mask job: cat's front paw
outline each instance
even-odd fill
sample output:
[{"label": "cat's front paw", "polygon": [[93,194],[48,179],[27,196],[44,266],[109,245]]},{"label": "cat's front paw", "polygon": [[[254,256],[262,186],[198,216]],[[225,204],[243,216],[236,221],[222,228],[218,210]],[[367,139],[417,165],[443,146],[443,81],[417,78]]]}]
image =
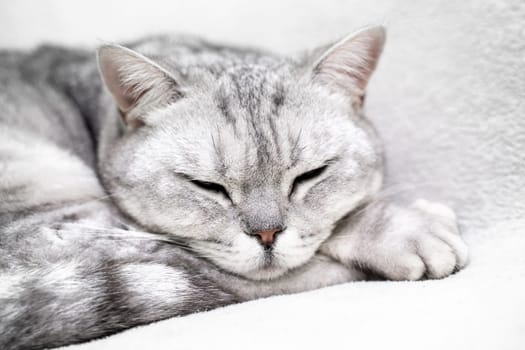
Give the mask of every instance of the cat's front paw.
[{"label": "cat's front paw", "polygon": [[388,209],[389,211],[380,234],[375,236],[375,242],[364,242],[358,262],[388,279],[397,280],[418,280],[424,278],[443,278],[464,267],[468,260],[468,250],[466,245],[459,235],[455,214],[452,210],[444,205],[424,200],[417,200],[407,208],[393,207]]}]

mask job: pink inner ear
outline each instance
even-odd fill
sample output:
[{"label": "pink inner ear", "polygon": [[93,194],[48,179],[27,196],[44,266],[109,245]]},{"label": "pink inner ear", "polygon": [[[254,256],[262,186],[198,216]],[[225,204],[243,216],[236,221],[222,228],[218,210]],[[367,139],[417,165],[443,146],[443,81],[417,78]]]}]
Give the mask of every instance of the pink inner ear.
[{"label": "pink inner ear", "polygon": [[108,89],[111,93],[120,110],[125,122],[130,125],[135,126],[143,125],[144,121],[140,120],[148,111],[161,105],[169,103],[182,96],[175,81],[170,74],[153,61],[129,49],[118,46],[106,46],[99,49],[98,58],[101,75]]},{"label": "pink inner ear", "polygon": [[130,93],[132,91],[129,87],[125,85],[120,73],[121,66],[125,64],[128,53],[116,47],[104,47],[99,50],[99,66],[104,81],[108,89],[113,96],[120,110],[124,113],[131,109],[137,98],[132,97]]},{"label": "pink inner ear", "polygon": [[314,69],[314,78],[323,83],[332,86],[350,96],[361,100],[364,95],[366,87],[371,76],[376,67],[381,54],[385,39],[385,32],[383,27],[371,27],[358,32],[342,40],[330,48],[326,52],[320,59]]},{"label": "pink inner ear", "polygon": [[148,62],[142,59],[142,57],[135,55],[123,48],[115,47],[104,47],[99,52],[99,63],[101,72],[107,87],[115,99],[121,111],[125,113],[132,109],[140,98],[148,91],[150,87],[146,80],[143,82],[133,78],[145,78],[149,75],[153,79],[159,74],[154,67]]}]

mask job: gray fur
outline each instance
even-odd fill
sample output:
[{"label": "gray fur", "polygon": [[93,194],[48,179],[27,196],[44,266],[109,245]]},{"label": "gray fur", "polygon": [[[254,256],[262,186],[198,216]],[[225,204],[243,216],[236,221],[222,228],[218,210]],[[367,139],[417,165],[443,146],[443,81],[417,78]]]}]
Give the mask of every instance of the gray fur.
[{"label": "gray fur", "polygon": [[[70,344],[110,334],[133,326],[265,296],[302,291],[364,278],[359,269],[365,268],[391,279],[441,278],[466,264],[466,248],[458,237],[453,213],[438,204],[422,202],[403,208],[378,198],[382,177],[382,155],[380,143],[362,111],[363,92],[378,59],[384,40],[384,29],[375,26],[344,39],[328,50],[318,51],[299,59],[285,58],[255,50],[219,46],[191,38],[155,37],[122,46],[106,45],[98,50],[101,80],[93,53],[45,46],[31,53],[0,52],[0,195],[0,346],[5,349],[30,349]],[[276,228],[280,230],[270,250],[260,244],[253,233]],[[228,193],[207,189],[194,180],[220,184]],[[322,168],[306,181],[297,182],[301,175]]]}]

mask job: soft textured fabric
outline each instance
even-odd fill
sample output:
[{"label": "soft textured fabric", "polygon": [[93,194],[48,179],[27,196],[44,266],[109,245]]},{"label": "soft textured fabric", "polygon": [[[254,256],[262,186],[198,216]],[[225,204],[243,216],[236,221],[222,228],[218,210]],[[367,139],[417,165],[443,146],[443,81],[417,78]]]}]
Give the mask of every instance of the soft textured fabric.
[{"label": "soft textured fabric", "polygon": [[[335,348],[472,349],[525,349],[525,3],[521,1],[379,1],[325,1],[314,3],[297,0],[253,3],[229,0],[218,2],[197,1],[192,5],[172,4],[155,23],[153,18],[132,21],[129,14],[144,9],[154,13],[155,1],[149,1],[147,8],[121,1],[123,25],[104,39],[117,39],[128,23],[132,33],[156,31],[167,28],[205,34],[209,37],[288,52],[322,43],[366,24],[386,21],[389,36],[383,58],[370,86],[367,102],[368,113],[384,138],[388,164],[387,193],[410,198],[415,195],[444,201],[457,210],[465,237],[471,249],[471,263],[465,270],[444,280],[417,282],[376,282],[354,283],[296,295],[274,297],[136,328],[108,338],[69,348],[73,350],[130,348],[191,349],[225,348],[232,349],[307,349],[331,346]],[[75,30],[61,35],[55,39],[75,43]],[[28,5],[22,1],[20,5],[0,4],[0,12],[11,5],[9,14]],[[9,29],[4,26],[0,42],[3,46],[14,43],[7,36]],[[12,18],[8,23],[15,33],[25,33]],[[99,9],[113,9],[118,22],[118,1]],[[50,0],[54,6],[74,6]],[[90,42],[85,31],[79,41]],[[27,36],[23,36],[24,44],[31,43]],[[52,32],[43,32],[53,39]]]}]

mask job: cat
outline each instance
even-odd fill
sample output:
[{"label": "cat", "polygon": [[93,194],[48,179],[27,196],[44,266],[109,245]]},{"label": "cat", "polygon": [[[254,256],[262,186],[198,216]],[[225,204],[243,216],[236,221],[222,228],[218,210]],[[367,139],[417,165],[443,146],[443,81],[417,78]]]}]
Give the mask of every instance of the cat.
[{"label": "cat", "polygon": [[368,278],[370,274],[392,280],[416,280],[424,278],[442,278],[467,265],[468,249],[459,234],[454,212],[443,204],[420,200],[407,204],[396,203],[381,195],[383,160],[381,141],[363,111],[366,86],[378,62],[386,39],[384,27],[367,27],[335,43],[297,57],[283,57],[260,50],[217,45],[199,39],[164,36],[147,38],[124,46],[105,44],[98,49],[96,59],[90,51],[44,46],[33,52],[0,52],[0,348],[5,349],[36,349],[82,342],[146,323],[272,295],[292,293]]}]

